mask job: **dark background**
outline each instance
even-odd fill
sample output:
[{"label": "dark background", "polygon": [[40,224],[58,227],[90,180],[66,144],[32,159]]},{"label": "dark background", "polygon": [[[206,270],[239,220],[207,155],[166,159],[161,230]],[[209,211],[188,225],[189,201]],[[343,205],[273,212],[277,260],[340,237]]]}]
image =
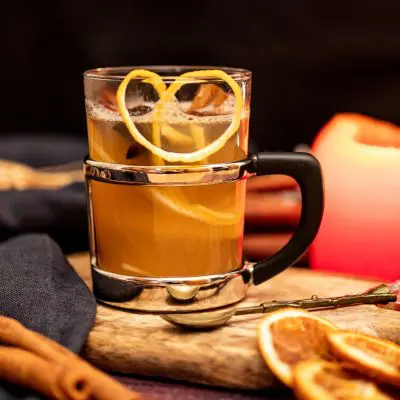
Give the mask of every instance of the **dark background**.
[{"label": "dark background", "polygon": [[251,122],[251,135],[262,149],[290,150],[299,142],[310,143],[319,129],[335,113],[345,111],[359,112],[400,123],[400,0],[360,1],[325,0],[223,1],[139,1],[131,0],[101,1],[95,0],[77,1],[59,0],[55,1],[10,1],[3,3],[0,19],[1,83],[1,134],[27,132],[31,133],[48,132],[51,136],[65,134],[86,139],[82,78],[82,72],[87,69],[104,66],[160,64],[198,64],[240,67],[252,70],[254,74]]},{"label": "dark background", "polygon": [[[63,163],[75,159],[85,151],[86,134],[82,74],[84,70],[106,66],[165,64],[195,64],[240,67],[253,70],[253,94],[251,118],[251,136],[263,150],[290,150],[300,142],[310,144],[318,131],[336,112],[359,112],[400,124],[400,0],[205,0],[201,1],[125,0],[51,0],[46,1],[6,0],[0,4],[0,116],[0,158],[10,158],[36,165]],[[2,192],[0,198],[0,241],[22,232],[47,232],[56,240],[65,252],[87,250],[87,232],[84,190],[81,184],[64,189],[59,192],[31,191],[24,193]],[[169,386],[165,390],[179,398],[187,398],[191,393],[200,398],[198,391],[181,392]],[[150,383],[147,392],[163,391]],[[238,394],[237,398],[251,398],[246,396]],[[215,397],[205,393],[204,398]],[[140,381],[133,384],[140,388]]]}]

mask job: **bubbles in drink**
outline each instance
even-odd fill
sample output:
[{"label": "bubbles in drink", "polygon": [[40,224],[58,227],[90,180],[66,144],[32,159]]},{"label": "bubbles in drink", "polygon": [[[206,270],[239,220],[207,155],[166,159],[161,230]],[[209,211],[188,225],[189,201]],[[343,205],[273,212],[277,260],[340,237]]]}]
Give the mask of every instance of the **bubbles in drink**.
[{"label": "bubbles in drink", "polygon": [[[161,136],[159,146],[162,150],[184,153],[192,152],[204,147],[222,135],[232,121],[232,115],[227,112],[232,110],[232,105],[228,102],[221,111],[227,114],[211,115],[194,115],[186,113],[190,107],[190,103],[179,103],[175,102],[166,104],[161,115],[160,130]],[[109,109],[97,103],[89,101],[86,103],[88,118],[90,156],[101,161],[129,164],[153,165],[155,162],[152,153],[136,142],[133,138],[118,112]],[[247,118],[243,118],[240,128],[218,152],[194,164],[215,163],[243,159],[247,151]],[[143,136],[151,142],[154,140],[153,135],[154,109],[153,104],[147,103],[129,108],[132,112],[131,118]],[[132,153],[133,147],[138,151]],[[205,108],[204,112],[211,112]]]},{"label": "bubbles in drink", "polygon": [[[170,102],[165,105],[162,114],[162,122],[168,124],[186,124],[190,123],[205,124],[212,124],[224,122],[231,122],[234,109],[234,98],[222,106],[216,115],[213,107],[209,105],[200,109],[195,112],[190,110],[191,102]],[[118,112],[110,109],[94,101],[86,100],[86,106],[87,114],[93,119],[107,121],[122,121],[122,118]],[[136,123],[152,123],[154,115],[154,103],[143,103],[128,107],[128,110],[131,116],[132,121]],[[246,112],[242,112],[242,118],[247,118]]]}]

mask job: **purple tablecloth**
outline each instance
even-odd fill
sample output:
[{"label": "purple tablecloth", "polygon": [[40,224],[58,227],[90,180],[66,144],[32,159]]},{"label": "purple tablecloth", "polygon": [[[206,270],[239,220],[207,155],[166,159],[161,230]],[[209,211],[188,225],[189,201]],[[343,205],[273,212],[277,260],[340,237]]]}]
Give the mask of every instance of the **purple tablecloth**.
[{"label": "purple tablecloth", "polygon": [[278,389],[270,389],[262,391],[243,391],[223,389],[206,386],[194,385],[179,382],[135,377],[127,377],[115,376],[118,380],[127,385],[133,390],[142,394],[147,398],[157,400],[163,399],[164,400],[259,400],[263,399],[284,400],[291,400],[295,399],[290,390],[284,388]]}]

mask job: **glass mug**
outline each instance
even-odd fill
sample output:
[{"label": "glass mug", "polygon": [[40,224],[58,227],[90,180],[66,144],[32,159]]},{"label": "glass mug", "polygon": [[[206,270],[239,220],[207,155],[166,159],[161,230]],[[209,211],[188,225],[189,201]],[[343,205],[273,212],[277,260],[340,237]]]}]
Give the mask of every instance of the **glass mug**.
[{"label": "glass mug", "polygon": [[[101,68],[85,72],[84,80],[89,146],[89,154],[84,163],[88,197],[91,260],[94,292],[99,301],[124,308],[153,312],[176,312],[213,309],[243,300],[249,285],[262,283],[293,264],[306,250],[318,231],[323,209],[323,193],[321,172],[317,160],[307,153],[260,153],[248,156],[248,131],[250,107],[251,72],[242,69],[203,67],[159,66],[155,67]],[[242,256],[246,179],[252,175],[280,174],[291,176],[298,182],[302,196],[302,211],[298,229],[285,247],[272,257],[254,264],[247,263]]]}]

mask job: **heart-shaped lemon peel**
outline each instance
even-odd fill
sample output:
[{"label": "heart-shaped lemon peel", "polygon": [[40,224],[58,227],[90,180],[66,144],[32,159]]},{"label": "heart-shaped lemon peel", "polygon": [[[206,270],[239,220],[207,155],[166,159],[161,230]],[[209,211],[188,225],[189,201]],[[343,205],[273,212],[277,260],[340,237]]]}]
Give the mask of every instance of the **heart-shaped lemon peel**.
[{"label": "heart-shaped lemon peel", "polygon": [[[188,163],[192,163],[200,161],[219,151],[234,134],[236,133],[240,126],[243,106],[243,98],[240,86],[233,78],[223,71],[219,70],[203,70],[188,72],[181,75],[167,88],[161,76],[153,72],[139,69],[129,72],[119,86],[117,93],[117,102],[119,111],[126,126],[135,141],[147,149],[154,155],[170,163],[179,162]],[[218,138],[204,147],[195,151],[186,153],[181,153],[166,151],[161,148],[160,122],[165,105],[175,99],[175,95],[183,85],[194,82],[191,78],[198,78],[202,81],[206,78],[214,79],[218,78],[227,83],[232,90],[235,97],[235,110],[234,115],[230,124],[224,133]],[[145,82],[151,84],[157,92],[159,97],[154,109],[153,120],[153,143],[144,137],[137,128],[130,116],[126,104],[126,91],[130,81],[135,78],[145,78]]]},{"label": "heart-shaped lemon peel", "polygon": [[[239,128],[240,124],[243,105],[243,97],[239,85],[226,73],[218,70],[198,71],[186,73],[180,76],[167,88],[161,77],[156,73],[146,70],[132,70],[122,81],[117,91],[117,101],[119,111],[128,129],[134,140],[149,150],[152,154],[152,161],[154,165],[163,165],[164,161],[171,162],[183,162],[190,163],[205,160],[212,154],[220,150]],[[191,127],[191,131],[197,150],[189,153],[183,153],[169,152],[161,149],[161,121],[164,108],[167,103],[175,100],[175,94],[184,84],[204,82],[204,79],[189,79],[199,77],[219,78],[227,83],[231,88],[235,97],[235,112],[233,120],[227,129],[218,139],[206,146],[203,127],[196,125]],[[161,190],[153,188],[150,195],[153,199],[179,214],[213,225],[236,225],[240,219],[240,214],[215,211],[199,204],[190,204],[178,188],[165,188]],[[130,117],[125,98],[127,88],[131,80],[136,78],[145,78],[143,82],[151,84],[157,92],[159,99],[155,106],[153,114],[152,139],[153,143],[146,139],[139,131]],[[174,137],[178,134],[174,132]]]}]

